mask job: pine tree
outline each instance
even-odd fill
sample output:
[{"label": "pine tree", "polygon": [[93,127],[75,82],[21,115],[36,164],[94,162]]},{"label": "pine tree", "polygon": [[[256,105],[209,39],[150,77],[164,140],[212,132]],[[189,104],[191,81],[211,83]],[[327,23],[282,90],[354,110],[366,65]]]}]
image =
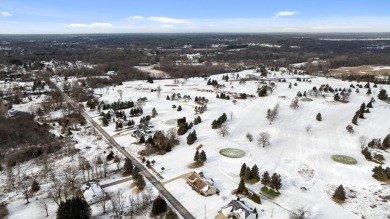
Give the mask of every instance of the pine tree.
[{"label": "pine tree", "polygon": [[177,111],[181,111],[182,109],[183,108],[179,105],[177,109]]},{"label": "pine tree", "polygon": [[292,84],[290,83],[288,87],[290,90],[292,88]]},{"label": "pine tree", "polygon": [[137,178],[137,185],[138,189],[144,189],[146,185],[146,183],[143,176],[142,175],[138,175],[140,176]]},{"label": "pine tree", "polygon": [[132,163],[130,159],[128,158],[126,158],[124,164],[124,168],[123,166],[124,170],[124,174],[132,174],[133,168],[134,168]]},{"label": "pine tree", "polygon": [[333,194],[333,198],[337,199],[341,201],[343,201],[347,198],[346,197],[345,191],[342,185],[340,185],[335,191],[334,196]]},{"label": "pine tree", "polygon": [[370,88],[369,87],[366,94],[369,95],[372,93]]},{"label": "pine tree", "polygon": [[355,114],[352,120],[352,122],[354,125],[358,125],[357,118],[358,120],[358,114]]},{"label": "pine tree", "polygon": [[249,180],[252,179],[251,173],[251,169],[248,167],[246,167],[245,174],[245,180]]},{"label": "pine tree", "polygon": [[317,122],[318,121],[322,121],[322,117],[321,113],[318,113],[316,117]]},{"label": "pine tree", "polygon": [[167,209],[167,204],[165,200],[165,199],[160,196],[157,196],[155,200],[153,202],[152,210],[152,214],[156,216],[157,215],[161,213],[164,213]]},{"label": "pine tree", "polygon": [[196,138],[195,140],[196,135],[195,137],[196,133],[194,136],[194,132],[190,133],[189,133],[187,137],[187,144],[189,145],[191,145],[195,142]]},{"label": "pine tree", "polygon": [[373,108],[372,102],[371,101],[367,104],[367,108]]},{"label": "pine tree", "polygon": [[388,95],[386,90],[382,89],[381,89],[378,95],[378,99],[383,100],[387,100],[388,99]]},{"label": "pine tree", "polygon": [[246,165],[244,162],[241,167],[240,173],[240,177],[243,178],[245,175]]},{"label": "pine tree", "polygon": [[140,174],[139,172],[140,172],[138,168],[135,166],[134,167],[132,173],[133,180],[137,180]]},{"label": "pine tree", "polygon": [[199,162],[199,152],[197,149],[194,156],[194,161],[197,162]]},{"label": "pine tree", "polygon": [[106,117],[104,117],[103,116],[102,121],[103,126],[108,126],[109,123]]},{"label": "pine tree", "polygon": [[40,188],[40,187],[37,181],[35,180],[34,179],[31,186],[31,190],[35,192],[39,190]]},{"label": "pine tree", "polygon": [[202,150],[199,155],[199,158],[200,162],[204,163],[207,159],[206,152],[205,154],[204,150]]},{"label": "pine tree", "polygon": [[271,178],[270,185],[271,188],[276,190],[277,191],[281,188],[282,184],[281,183],[281,178],[279,174],[274,173]]},{"label": "pine tree", "polygon": [[264,173],[261,180],[261,184],[263,184],[265,186],[269,186],[270,184],[271,179],[269,174],[267,170],[265,173],[264,171]]},{"label": "pine tree", "polygon": [[381,147],[382,147],[383,150],[389,149],[390,147],[390,134],[388,134],[384,139]]},{"label": "pine tree", "polygon": [[242,194],[245,190],[246,189],[244,179],[241,178],[239,185],[237,189],[237,193],[239,194]]},{"label": "pine tree", "polygon": [[252,179],[254,179],[258,181],[260,180],[259,171],[259,170],[256,164],[252,167],[251,172]]},{"label": "pine tree", "polygon": [[61,202],[57,210],[56,217],[58,219],[89,219],[92,217],[91,214],[91,209],[87,202],[85,200],[78,197],[74,197],[74,198],[66,200],[65,202]]}]

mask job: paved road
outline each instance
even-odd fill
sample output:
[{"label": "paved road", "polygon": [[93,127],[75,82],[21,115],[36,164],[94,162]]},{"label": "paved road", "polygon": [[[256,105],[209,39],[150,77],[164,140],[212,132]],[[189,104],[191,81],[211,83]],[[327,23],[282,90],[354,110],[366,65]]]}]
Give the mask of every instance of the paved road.
[{"label": "paved road", "polygon": [[131,160],[134,166],[136,166],[144,176],[154,187],[158,189],[159,193],[169,201],[173,208],[175,208],[178,213],[186,219],[196,219],[190,213],[162,184],[162,183],[153,176],[134,156],[129,153],[122,147],[109,135],[102,129],[100,125],[95,122],[83,109],[79,109],[79,105],[67,95],[60,89],[58,88],[57,84],[53,82],[56,87],[56,89],[60,91],[65,100],[75,108],[81,110],[81,114],[94,128],[100,132],[103,137],[123,155]]}]

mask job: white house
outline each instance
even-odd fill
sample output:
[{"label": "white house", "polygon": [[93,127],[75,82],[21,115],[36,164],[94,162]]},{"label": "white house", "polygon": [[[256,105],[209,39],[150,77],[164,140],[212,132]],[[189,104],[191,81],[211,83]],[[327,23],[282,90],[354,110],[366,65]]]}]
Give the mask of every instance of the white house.
[{"label": "white house", "polygon": [[94,182],[88,182],[81,186],[81,190],[85,199],[89,205],[102,201],[104,198],[104,192],[98,183]]},{"label": "white house", "polygon": [[227,218],[242,219],[256,219],[258,218],[258,214],[256,208],[252,208],[248,206],[245,202],[238,199],[239,200],[233,200],[227,205],[223,207],[222,207],[220,212],[223,216]]}]

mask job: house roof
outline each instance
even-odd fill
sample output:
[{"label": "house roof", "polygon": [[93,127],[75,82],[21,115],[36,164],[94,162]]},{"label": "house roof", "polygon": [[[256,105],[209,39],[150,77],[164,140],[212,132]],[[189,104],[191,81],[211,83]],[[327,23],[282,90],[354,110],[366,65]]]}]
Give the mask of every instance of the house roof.
[{"label": "house roof", "polygon": [[94,203],[101,200],[103,197],[103,191],[101,187],[95,182],[87,182],[87,183],[81,186],[81,190],[83,193],[85,200],[89,203]]},{"label": "house roof", "polygon": [[[246,205],[244,201],[234,200],[232,200],[229,204],[223,207],[223,212],[228,212],[232,213],[240,218],[244,219],[248,218],[252,218],[257,215],[257,214],[254,209],[253,209]],[[229,211],[226,211],[227,210]]]}]

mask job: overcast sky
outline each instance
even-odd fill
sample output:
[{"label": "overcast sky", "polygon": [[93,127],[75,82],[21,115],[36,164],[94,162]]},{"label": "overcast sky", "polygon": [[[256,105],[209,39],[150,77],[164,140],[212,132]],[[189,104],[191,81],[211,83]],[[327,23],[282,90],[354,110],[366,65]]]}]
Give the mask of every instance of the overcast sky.
[{"label": "overcast sky", "polygon": [[296,0],[199,0],[193,1],[175,0],[51,0],[0,0],[0,34],[94,33],[140,33],[212,32],[390,32],[390,0]]}]

